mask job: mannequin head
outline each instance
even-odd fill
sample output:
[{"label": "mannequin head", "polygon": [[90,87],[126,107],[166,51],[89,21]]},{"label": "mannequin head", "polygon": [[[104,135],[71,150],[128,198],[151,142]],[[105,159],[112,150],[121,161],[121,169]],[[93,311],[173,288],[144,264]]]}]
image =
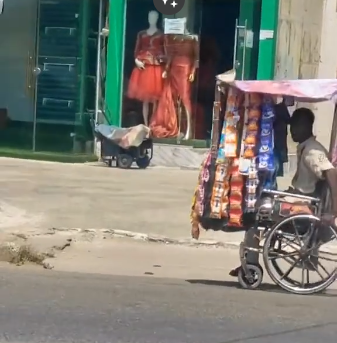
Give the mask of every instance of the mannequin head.
[{"label": "mannequin head", "polygon": [[148,21],[150,25],[151,26],[155,26],[157,24],[159,17],[159,13],[156,11],[150,11],[148,15]]}]

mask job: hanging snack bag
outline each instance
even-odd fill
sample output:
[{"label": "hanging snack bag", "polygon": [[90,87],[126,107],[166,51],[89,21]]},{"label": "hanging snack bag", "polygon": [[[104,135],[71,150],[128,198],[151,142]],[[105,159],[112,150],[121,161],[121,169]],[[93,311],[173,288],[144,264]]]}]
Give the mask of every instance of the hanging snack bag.
[{"label": "hanging snack bag", "polygon": [[259,130],[260,126],[259,123],[261,119],[261,103],[262,99],[260,94],[253,93],[249,94],[246,94],[245,101],[245,108],[244,125],[242,137],[240,156],[240,165],[239,169],[242,174],[247,175],[248,173],[251,159],[255,158],[257,153],[257,149],[259,136]]},{"label": "hanging snack bag", "polygon": [[259,183],[258,175],[258,171],[256,167],[256,159],[252,159],[251,164],[249,168],[248,176],[246,182],[246,187],[245,208],[245,212],[251,213],[250,212],[255,212],[255,206],[257,199],[257,194]]},{"label": "hanging snack bag", "polygon": [[270,97],[265,96],[263,101],[262,108],[261,126],[260,137],[260,143],[258,155],[259,160],[258,169],[261,171],[267,171],[271,172],[275,170],[274,155],[274,137],[273,124],[275,116],[273,105],[272,101]]},{"label": "hanging snack bag", "polygon": [[242,209],[243,203],[243,195],[244,179],[239,170],[239,159],[235,159],[231,168],[230,173],[230,180],[229,184],[230,188],[229,194],[229,209],[228,213],[229,217],[229,225],[239,227],[241,226],[242,217],[243,213]]},{"label": "hanging snack bag", "polygon": [[237,157],[237,151],[239,138],[238,127],[237,127],[240,120],[240,111],[242,103],[242,93],[238,90],[232,87],[231,87],[229,91],[225,117],[226,126],[224,134],[224,156],[228,158],[229,157]]},{"label": "hanging snack bag", "polygon": [[214,183],[212,191],[211,202],[211,210],[210,217],[219,219],[221,218],[228,217],[228,197],[229,187],[228,183],[229,177],[229,163],[223,163],[217,165],[216,170]]}]

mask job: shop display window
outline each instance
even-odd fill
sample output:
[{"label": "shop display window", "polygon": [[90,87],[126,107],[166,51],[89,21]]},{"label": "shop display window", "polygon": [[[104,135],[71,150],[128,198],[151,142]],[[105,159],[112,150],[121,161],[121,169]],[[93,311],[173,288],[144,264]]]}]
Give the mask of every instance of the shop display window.
[{"label": "shop display window", "polygon": [[190,140],[194,139],[205,140],[211,137],[215,76],[233,67],[234,44],[236,27],[235,22],[239,14],[240,2],[235,0],[186,0],[183,8],[176,16],[165,16],[157,12],[152,0],[127,0],[126,16],[122,121],[123,126],[130,126],[142,123],[150,127],[155,138],[162,139]]}]

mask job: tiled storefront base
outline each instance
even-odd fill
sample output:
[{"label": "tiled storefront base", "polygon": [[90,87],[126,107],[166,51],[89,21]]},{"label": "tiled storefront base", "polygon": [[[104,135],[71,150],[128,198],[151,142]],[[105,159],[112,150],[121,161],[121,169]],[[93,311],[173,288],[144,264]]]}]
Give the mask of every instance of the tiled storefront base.
[{"label": "tiled storefront base", "polygon": [[[154,154],[151,166],[172,167],[178,167],[183,168],[198,169],[205,155],[208,151],[208,149],[198,149],[191,147],[181,146],[177,145],[155,144],[154,147]],[[296,155],[289,155],[289,162],[285,166],[285,174],[293,174],[296,169]]]},{"label": "tiled storefront base", "polygon": [[153,158],[151,164],[152,166],[171,167],[175,167],[197,169],[199,168],[201,163],[203,160],[205,155],[208,151],[208,149],[196,149],[192,147],[182,146],[177,145],[159,144],[154,144],[154,149]]}]

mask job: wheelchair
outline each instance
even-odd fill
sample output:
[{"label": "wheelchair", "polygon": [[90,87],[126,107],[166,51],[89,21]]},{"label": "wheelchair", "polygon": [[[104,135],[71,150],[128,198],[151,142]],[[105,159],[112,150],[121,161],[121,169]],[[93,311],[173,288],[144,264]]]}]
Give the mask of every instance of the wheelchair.
[{"label": "wheelchair", "polygon": [[[254,247],[247,245],[246,238],[240,245],[240,255],[241,267],[238,274],[239,285],[246,289],[257,289],[262,283],[264,270],[259,263],[259,255],[262,255],[265,269],[271,280],[285,291],[295,294],[306,295],[322,292],[332,284],[337,279],[337,271],[336,267],[337,255],[328,247],[332,242],[337,240],[337,234],[334,228],[323,223],[320,218],[327,208],[330,197],[326,188],[321,185],[318,198],[270,190],[263,190],[256,206],[254,225],[251,229],[256,243]],[[247,259],[248,254],[256,254],[257,263],[250,263]],[[296,202],[286,202],[289,196],[296,198]],[[325,267],[322,262],[330,264]],[[324,250],[319,250],[324,246]]]}]

